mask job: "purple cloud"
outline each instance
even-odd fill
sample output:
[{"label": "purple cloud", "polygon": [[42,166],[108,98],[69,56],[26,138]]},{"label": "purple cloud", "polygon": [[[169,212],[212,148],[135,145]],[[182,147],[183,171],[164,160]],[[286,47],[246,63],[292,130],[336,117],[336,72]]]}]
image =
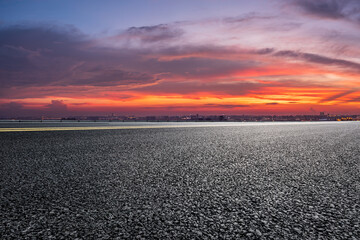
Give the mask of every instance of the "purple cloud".
[{"label": "purple cloud", "polygon": [[360,72],[360,63],[344,60],[343,59],[331,58],[324,56],[316,54],[309,53],[305,53],[294,51],[278,51],[273,54],[273,55],[279,57],[289,57],[303,60],[307,62],[322,64],[327,65],[332,65],[342,67],[344,67],[355,70],[355,71]]},{"label": "purple cloud", "polygon": [[61,100],[52,100],[50,104],[46,105],[46,107],[49,111],[54,112],[63,112],[67,111],[67,105]]},{"label": "purple cloud", "polygon": [[127,57],[127,53],[123,51],[116,54],[112,51],[107,50],[92,46],[92,42],[74,30],[70,31],[66,29],[43,27],[34,27],[17,26],[13,27],[5,28],[0,29],[0,83],[3,87],[30,86],[55,86],[68,85],[105,86],[113,86],[134,83],[153,82],[157,80],[150,74],[142,72],[126,69],[127,61],[131,62],[131,58],[142,58],[135,53]]},{"label": "purple cloud", "polygon": [[[294,6],[298,7],[305,13],[317,17],[331,19],[341,19],[355,21],[360,23],[360,1],[356,0],[315,0],[317,1],[311,0],[292,0],[290,3]],[[287,0],[285,4],[289,4]]]},{"label": "purple cloud", "polygon": [[181,29],[175,28],[166,24],[161,24],[159,25],[150,26],[136,27],[132,27],[126,30],[126,32],[121,35],[120,36],[131,39],[135,38],[145,43],[150,43],[157,42],[166,41],[178,38],[184,33]]},{"label": "purple cloud", "polygon": [[263,83],[247,82],[224,83],[204,82],[186,81],[188,82],[161,82],[155,85],[148,86],[135,89],[134,90],[143,92],[154,93],[186,94],[205,93],[210,93],[222,95],[224,94],[229,95],[234,95],[236,96],[245,95],[253,91],[258,90],[268,85]]}]

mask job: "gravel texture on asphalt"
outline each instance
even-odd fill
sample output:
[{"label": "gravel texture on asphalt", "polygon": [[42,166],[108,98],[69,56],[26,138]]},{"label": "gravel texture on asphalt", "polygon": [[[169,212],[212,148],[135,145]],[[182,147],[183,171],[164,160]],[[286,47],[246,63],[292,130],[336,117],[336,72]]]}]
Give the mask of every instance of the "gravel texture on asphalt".
[{"label": "gravel texture on asphalt", "polygon": [[360,239],[360,123],[351,123],[273,125],[189,128],[37,132],[13,132],[0,134],[0,192],[1,212],[0,239],[355,239]]}]

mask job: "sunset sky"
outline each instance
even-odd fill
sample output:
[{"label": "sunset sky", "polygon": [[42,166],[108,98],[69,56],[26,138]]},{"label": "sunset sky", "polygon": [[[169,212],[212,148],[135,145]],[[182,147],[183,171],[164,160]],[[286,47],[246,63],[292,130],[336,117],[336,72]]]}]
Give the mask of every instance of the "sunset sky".
[{"label": "sunset sky", "polygon": [[360,114],[360,0],[188,0],[176,1],[162,0],[102,1],[84,0],[80,1],[66,0],[40,1],[0,0],[0,117],[33,116],[56,116],[105,115],[109,114],[126,115],[233,114],[245,114],[319,114],[319,111],[334,114]]}]

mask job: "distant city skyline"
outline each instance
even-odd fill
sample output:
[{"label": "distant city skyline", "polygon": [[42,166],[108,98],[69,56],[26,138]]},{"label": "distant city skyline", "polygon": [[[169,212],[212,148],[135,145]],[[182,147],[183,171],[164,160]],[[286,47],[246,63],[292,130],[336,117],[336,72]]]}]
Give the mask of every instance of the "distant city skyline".
[{"label": "distant city skyline", "polygon": [[142,116],[181,115],[199,114],[208,115],[317,115],[321,112],[336,114],[360,114],[360,2],[356,0],[257,0],[253,1],[217,0],[176,1],[154,0],[114,1],[58,1],[45,1],[41,0],[19,1],[0,0],[0,117],[53,116],[80,116],[117,114]]}]

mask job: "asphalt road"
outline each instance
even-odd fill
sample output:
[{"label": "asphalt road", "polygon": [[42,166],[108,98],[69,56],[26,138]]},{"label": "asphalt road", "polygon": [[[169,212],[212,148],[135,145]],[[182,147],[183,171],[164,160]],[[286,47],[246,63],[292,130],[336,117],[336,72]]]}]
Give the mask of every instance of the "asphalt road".
[{"label": "asphalt road", "polygon": [[0,194],[1,212],[0,239],[202,239],[360,239],[360,122],[349,123],[248,125],[211,127],[114,130],[23,132],[0,132]]}]

